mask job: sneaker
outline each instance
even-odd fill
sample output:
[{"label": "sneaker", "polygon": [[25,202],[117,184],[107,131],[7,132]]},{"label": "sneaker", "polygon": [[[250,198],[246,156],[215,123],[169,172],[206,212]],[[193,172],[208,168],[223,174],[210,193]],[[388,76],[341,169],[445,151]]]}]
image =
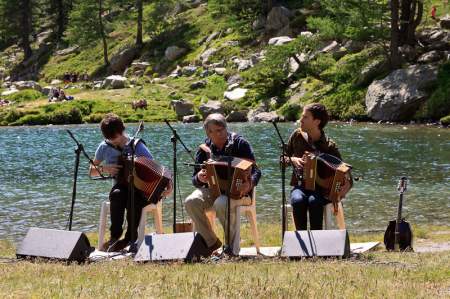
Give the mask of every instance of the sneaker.
[{"label": "sneaker", "polygon": [[107,248],[107,252],[117,252],[121,251],[130,244],[129,240],[125,239],[119,239],[121,240],[117,240],[108,247]]},{"label": "sneaker", "polygon": [[210,252],[210,255],[214,254],[217,250],[221,248],[222,244],[222,243],[218,238],[215,243],[211,246],[208,247],[208,251]]},{"label": "sneaker", "polygon": [[114,238],[112,238],[110,239],[104,243],[103,243],[102,247],[104,251],[108,252],[108,250],[112,245],[118,241],[118,239]]}]

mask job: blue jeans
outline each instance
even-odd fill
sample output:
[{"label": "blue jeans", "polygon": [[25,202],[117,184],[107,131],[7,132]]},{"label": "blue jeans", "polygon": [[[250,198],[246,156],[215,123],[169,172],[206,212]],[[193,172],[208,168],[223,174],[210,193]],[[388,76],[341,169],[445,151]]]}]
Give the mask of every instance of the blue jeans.
[{"label": "blue jeans", "polygon": [[291,192],[291,202],[296,230],[307,230],[307,213],[309,209],[310,227],[311,230],[322,230],[323,224],[323,208],[327,201],[325,198],[318,193],[314,191],[309,191],[304,189],[300,187],[295,187]]}]

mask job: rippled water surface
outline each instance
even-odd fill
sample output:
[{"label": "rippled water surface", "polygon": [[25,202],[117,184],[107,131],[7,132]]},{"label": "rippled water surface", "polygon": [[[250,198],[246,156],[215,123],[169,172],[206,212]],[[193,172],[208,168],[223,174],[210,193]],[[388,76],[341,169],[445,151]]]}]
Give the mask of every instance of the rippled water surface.
[{"label": "rippled water surface", "polygon": [[[345,160],[354,166],[354,175],[361,177],[349,194],[344,204],[346,221],[349,229],[384,229],[388,221],[395,216],[398,199],[396,187],[399,178],[404,175],[410,179],[408,189],[405,195],[404,214],[411,223],[450,224],[450,129],[419,127],[385,126],[371,124],[358,124],[352,126],[335,122],[327,127],[327,133],[336,141]],[[63,126],[0,128],[0,239],[20,239],[30,226],[65,229],[70,209],[75,154],[75,146],[65,130],[69,128],[83,144],[90,155],[94,154],[97,145],[102,139],[97,126],[83,125],[79,126]],[[271,124],[230,124],[231,129],[240,133],[249,140],[253,147],[263,175],[257,190],[258,221],[280,222],[281,184],[278,164],[279,142]],[[100,204],[106,198],[112,182],[90,180],[87,175],[88,163],[82,158],[78,183],[77,201],[75,205],[73,230],[93,231],[97,229]],[[172,146],[170,140],[171,133],[165,124],[146,124],[143,137],[155,158],[168,166],[172,166]],[[194,149],[203,142],[204,134],[200,124],[173,125],[189,148]],[[190,180],[191,169],[182,162],[190,162],[189,157],[179,145],[178,149],[180,190],[183,198],[193,190]],[[164,220],[166,225],[170,225],[172,218],[171,199],[164,202]],[[287,138],[294,128],[294,124],[280,124],[281,133]],[[130,125],[130,132],[134,131],[136,125]],[[179,209],[180,220],[182,215]]]}]

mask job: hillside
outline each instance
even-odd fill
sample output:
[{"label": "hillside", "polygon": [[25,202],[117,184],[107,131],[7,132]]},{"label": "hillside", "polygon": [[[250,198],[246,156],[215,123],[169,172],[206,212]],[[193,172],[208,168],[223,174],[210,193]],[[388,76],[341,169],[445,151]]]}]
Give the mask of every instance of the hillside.
[{"label": "hillside", "polygon": [[[400,46],[400,69],[394,70],[389,66],[389,15],[384,6],[355,8],[342,6],[338,9],[327,1],[280,1],[267,12],[262,12],[249,5],[248,10],[233,6],[233,1],[225,1],[229,6],[218,1],[157,1],[144,4],[143,15],[144,31],[142,47],[136,47],[136,6],[111,5],[103,15],[107,30],[107,47],[110,66],[105,66],[103,44],[100,37],[86,44],[74,39],[76,28],[69,25],[63,39],[55,39],[52,27],[43,22],[32,42],[33,56],[24,61],[19,45],[14,44],[4,48],[0,54],[1,90],[0,125],[64,124],[68,123],[99,122],[104,113],[114,111],[128,122],[171,120],[198,121],[211,112],[224,112],[230,121],[267,121],[273,119],[296,120],[303,104],[319,100],[326,105],[335,120],[369,120],[389,122],[432,121],[447,124],[450,120],[450,65],[448,61],[450,53],[450,31],[444,29],[446,8],[437,5],[437,17],[444,19],[440,22],[429,18],[430,2],[425,6],[422,22],[416,33],[417,45]],[[50,88],[62,88],[66,95],[73,96],[74,100],[49,102]],[[147,109],[133,109],[132,102],[145,99]],[[70,74],[78,74],[77,82],[67,82]],[[360,20],[365,11],[372,14],[366,19]],[[88,80],[79,80],[86,74]]]}]

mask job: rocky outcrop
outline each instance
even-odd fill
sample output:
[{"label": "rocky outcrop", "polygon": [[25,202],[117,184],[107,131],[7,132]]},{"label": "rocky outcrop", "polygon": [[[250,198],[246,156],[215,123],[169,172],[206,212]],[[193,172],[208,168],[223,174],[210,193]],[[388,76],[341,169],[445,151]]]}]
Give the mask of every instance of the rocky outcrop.
[{"label": "rocky outcrop", "polygon": [[219,113],[223,114],[224,113],[224,109],[222,103],[218,101],[209,101],[208,103],[200,105],[199,108],[199,110],[204,120],[209,114],[215,113]]},{"label": "rocky outcrop", "polygon": [[251,121],[256,122],[268,122],[279,121],[280,119],[280,118],[275,111],[271,111],[273,112],[262,112],[257,114],[253,117]]},{"label": "rocky outcrop", "polygon": [[182,120],[184,124],[185,123],[198,123],[200,121],[200,117],[197,115],[186,115],[188,116],[183,116]]},{"label": "rocky outcrop", "polygon": [[439,51],[434,50],[426,53],[425,53],[418,58],[417,61],[419,63],[427,64],[441,60],[443,56],[441,52]]},{"label": "rocky outcrop", "polygon": [[78,45],[74,45],[74,46],[64,49],[56,51],[55,55],[56,54],[58,56],[63,56],[68,55],[74,53],[78,53],[79,51],[79,47]]},{"label": "rocky outcrop", "polygon": [[190,85],[190,89],[193,90],[203,88],[207,85],[207,81],[205,80],[200,80],[195,82],[194,82]]},{"label": "rocky outcrop", "polygon": [[437,75],[438,67],[434,65],[413,65],[405,69],[396,70],[383,79],[374,81],[369,87],[366,96],[365,100],[368,116],[377,121],[405,121],[410,119],[421,105],[426,101],[428,95],[424,90],[436,81]]},{"label": "rocky outcrop", "polygon": [[285,44],[291,42],[293,39],[287,36],[277,36],[279,37],[274,37],[270,39],[268,43],[269,45],[273,45],[277,46]]},{"label": "rocky outcrop", "polygon": [[17,82],[12,82],[12,86],[13,86],[18,90],[32,89],[41,92],[42,90],[42,88],[37,82],[33,81],[15,81]]},{"label": "rocky outcrop", "polygon": [[291,31],[290,28],[290,18],[293,17],[293,13],[285,7],[281,6],[277,6],[272,8],[270,12],[268,13],[265,26],[266,32],[271,33],[269,32],[275,33],[275,32],[279,33],[283,32],[287,33]]},{"label": "rocky outcrop", "polygon": [[200,55],[200,59],[203,65],[208,63],[211,56],[215,54],[218,50],[215,48],[210,48],[206,50]]},{"label": "rocky outcrop", "polygon": [[443,29],[450,29],[450,18],[446,17],[448,18],[445,18],[441,19],[440,23],[440,27]]},{"label": "rocky outcrop", "polygon": [[174,109],[178,119],[182,119],[184,116],[193,115],[194,113],[194,104],[190,102],[183,99],[179,100],[172,100],[170,104],[173,108]]}]

